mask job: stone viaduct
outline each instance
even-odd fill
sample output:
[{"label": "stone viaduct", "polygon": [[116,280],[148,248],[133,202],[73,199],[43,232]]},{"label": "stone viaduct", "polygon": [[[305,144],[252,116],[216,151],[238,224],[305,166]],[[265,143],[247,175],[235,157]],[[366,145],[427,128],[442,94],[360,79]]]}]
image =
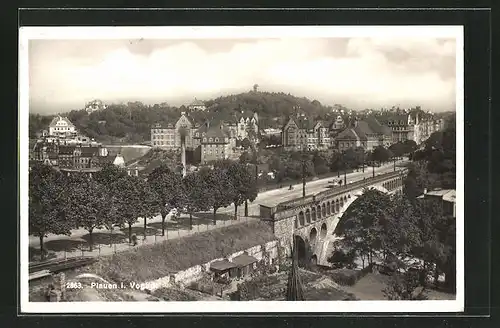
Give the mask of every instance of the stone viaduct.
[{"label": "stone viaduct", "polygon": [[316,194],[278,204],[277,206],[271,207],[260,205],[260,219],[271,225],[274,233],[289,252],[294,238],[298,244],[299,258],[303,261],[310,261],[317,264],[327,265],[328,245],[336,239],[334,231],[347,208],[363,193],[364,188],[374,188],[383,192],[393,194],[402,192],[403,182],[407,170],[403,169],[394,172],[390,172],[342,186],[336,186]]}]

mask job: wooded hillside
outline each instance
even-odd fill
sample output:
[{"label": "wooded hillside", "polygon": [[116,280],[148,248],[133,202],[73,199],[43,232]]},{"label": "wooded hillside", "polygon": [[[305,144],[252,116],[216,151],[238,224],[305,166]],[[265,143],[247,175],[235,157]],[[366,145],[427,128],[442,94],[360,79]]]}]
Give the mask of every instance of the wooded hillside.
[{"label": "wooded hillside", "polygon": [[[163,104],[146,105],[140,102],[130,102],[126,104],[110,104],[107,109],[89,114],[84,110],[74,110],[68,113],[60,114],[68,117],[81,133],[102,142],[123,142],[138,143],[150,140],[150,129],[152,124],[159,122],[172,122],[177,119],[182,111],[189,112],[185,106],[176,107]],[[332,111],[332,107],[323,106],[319,101],[296,97],[292,95],[283,93],[255,92],[251,91],[244,93],[222,97],[205,101],[208,108],[206,112],[194,112],[189,114],[197,121],[203,121],[216,115],[220,119],[227,120],[241,115],[241,111],[251,112],[256,111],[259,116],[261,128],[265,128],[273,126],[278,127],[284,123],[284,119],[295,111],[295,106],[299,106],[301,111],[308,113],[313,118],[327,118]],[[48,115],[30,114],[30,136],[34,137],[36,133],[47,128],[54,115]],[[336,109],[343,109],[341,105],[336,105]]]}]

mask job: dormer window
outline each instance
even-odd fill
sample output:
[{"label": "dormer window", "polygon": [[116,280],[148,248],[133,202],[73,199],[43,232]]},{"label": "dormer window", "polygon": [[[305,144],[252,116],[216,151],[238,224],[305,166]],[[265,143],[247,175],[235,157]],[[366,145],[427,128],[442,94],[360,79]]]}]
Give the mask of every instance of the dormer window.
[{"label": "dormer window", "polygon": [[207,140],[207,138],[203,138],[203,142],[206,142]]},{"label": "dormer window", "polygon": [[217,138],[215,138],[215,142],[219,142],[219,139]]},{"label": "dormer window", "polygon": [[213,140],[213,138],[209,138],[209,142],[212,142]]}]

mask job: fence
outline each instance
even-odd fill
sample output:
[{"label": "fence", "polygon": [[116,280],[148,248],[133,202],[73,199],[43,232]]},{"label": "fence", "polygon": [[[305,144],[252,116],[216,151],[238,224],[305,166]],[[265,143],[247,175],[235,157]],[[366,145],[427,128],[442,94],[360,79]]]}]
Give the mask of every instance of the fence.
[{"label": "fence", "polygon": [[[141,246],[152,245],[166,241],[189,236],[199,233],[230,226],[236,224],[258,220],[257,218],[238,215],[234,220],[234,213],[229,213],[226,218],[217,220],[215,226],[212,221],[207,221],[202,224],[194,224],[190,230],[189,227],[176,229],[165,229],[165,235],[161,236],[161,228],[156,230],[154,234],[144,235],[139,232],[135,234],[137,243],[134,245],[128,242],[128,234],[124,232],[117,232],[109,233],[109,242],[103,241],[94,243],[92,251],[90,251],[90,244],[80,239],[75,239],[81,242],[75,247],[61,247],[56,251],[47,246],[48,242],[43,246],[49,249],[48,256],[44,259],[63,258],[69,258],[85,256],[91,256],[95,257],[106,256],[133,249]],[[117,243],[113,243],[111,238],[118,235],[123,238],[123,242]],[[75,242],[74,239],[68,239],[68,243]],[[186,218],[187,222],[190,219]],[[165,226],[168,226],[166,221]],[[147,228],[150,229],[149,225]]]},{"label": "fence", "polygon": [[[259,186],[258,191],[262,192],[279,189],[291,185],[298,184],[302,183],[302,179],[297,179],[293,180],[283,181],[278,183],[274,182],[271,182],[263,186]],[[306,182],[310,182],[319,179],[331,178],[336,177],[342,177],[344,174],[344,171],[340,172],[329,172],[324,174],[306,177]],[[350,169],[345,172],[347,175],[355,171],[352,169]]]}]

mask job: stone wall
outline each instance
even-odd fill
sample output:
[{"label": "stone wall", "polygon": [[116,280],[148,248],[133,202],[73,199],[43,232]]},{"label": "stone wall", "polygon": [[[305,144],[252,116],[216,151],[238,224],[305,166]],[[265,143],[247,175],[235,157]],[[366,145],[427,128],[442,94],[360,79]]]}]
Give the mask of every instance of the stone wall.
[{"label": "stone wall", "polygon": [[[152,287],[149,289],[152,291],[156,289],[167,287],[171,287],[175,285],[185,285],[196,280],[205,272],[210,272],[210,263],[222,260],[225,258],[218,258],[212,260],[209,262],[197,265],[170,275],[169,275],[144,284]],[[271,259],[276,259],[279,253],[277,248],[279,247],[279,241],[275,240],[262,245],[258,245],[241,251],[236,252],[227,257],[229,261],[245,252],[249,255],[254,257],[260,261],[264,258],[263,250],[268,253]]]}]

